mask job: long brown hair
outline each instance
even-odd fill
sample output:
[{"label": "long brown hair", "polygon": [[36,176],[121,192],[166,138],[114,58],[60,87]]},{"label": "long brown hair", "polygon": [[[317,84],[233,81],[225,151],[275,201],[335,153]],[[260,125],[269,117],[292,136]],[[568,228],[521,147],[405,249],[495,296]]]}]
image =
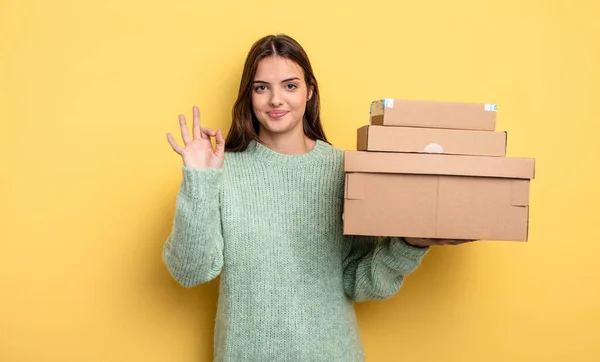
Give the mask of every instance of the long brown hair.
[{"label": "long brown hair", "polygon": [[225,151],[237,152],[245,150],[252,140],[259,142],[258,136],[259,130],[259,123],[253,111],[252,102],[252,86],[259,62],[263,59],[270,56],[279,56],[293,61],[303,69],[307,89],[312,89],[312,98],[307,102],[306,109],[303,119],[303,129],[306,136],[314,140],[321,140],[327,142],[320,120],[320,101],[318,84],[313,72],[308,56],[300,44],[288,35],[279,34],[265,36],[254,43],[247,56],[241,79],[238,96],[232,110],[232,123],[225,144]]}]

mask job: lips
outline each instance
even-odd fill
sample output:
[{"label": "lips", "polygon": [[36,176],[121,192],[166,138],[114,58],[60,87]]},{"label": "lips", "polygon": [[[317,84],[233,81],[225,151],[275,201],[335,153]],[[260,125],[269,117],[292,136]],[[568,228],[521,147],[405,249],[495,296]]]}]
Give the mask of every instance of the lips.
[{"label": "lips", "polygon": [[289,112],[285,111],[269,111],[271,112],[267,112],[267,113],[271,118],[276,119],[282,118],[284,116]]}]

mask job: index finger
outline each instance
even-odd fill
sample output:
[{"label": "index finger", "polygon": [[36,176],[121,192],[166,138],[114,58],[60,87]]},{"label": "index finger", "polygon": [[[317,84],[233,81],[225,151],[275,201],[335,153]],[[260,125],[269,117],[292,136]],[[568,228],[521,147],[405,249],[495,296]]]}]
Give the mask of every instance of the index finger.
[{"label": "index finger", "polygon": [[197,106],[193,106],[193,135],[194,139],[200,139],[201,137],[200,122],[200,114],[199,110]]}]

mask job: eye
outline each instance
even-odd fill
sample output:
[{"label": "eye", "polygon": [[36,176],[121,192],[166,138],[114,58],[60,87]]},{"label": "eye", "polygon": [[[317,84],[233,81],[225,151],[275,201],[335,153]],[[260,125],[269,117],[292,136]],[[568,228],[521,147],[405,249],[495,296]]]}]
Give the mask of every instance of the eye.
[{"label": "eye", "polygon": [[266,86],[264,85],[259,85],[254,88],[254,90],[257,92],[261,92],[265,90],[266,90]]},{"label": "eye", "polygon": [[288,83],[286,86],[287,89],[289,90],[293,90],[297,89],[298,86],[296,84],[292,83]]}]

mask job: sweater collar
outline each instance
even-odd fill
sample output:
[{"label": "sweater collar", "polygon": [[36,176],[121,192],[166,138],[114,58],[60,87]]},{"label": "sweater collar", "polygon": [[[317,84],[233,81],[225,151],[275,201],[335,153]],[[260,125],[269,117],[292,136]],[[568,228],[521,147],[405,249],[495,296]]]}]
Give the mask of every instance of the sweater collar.
[{"label": "sweater collar", "polygon": [[303,154],[289,155],[279,153],[269,148],[263,144],[252,140],[248,147],[247,151],[260,160],[266,162],[283,166],[295,166],[311,162],[320,158],[326,153],[328,143],[317,139],[315,146],[309,151]]}]

